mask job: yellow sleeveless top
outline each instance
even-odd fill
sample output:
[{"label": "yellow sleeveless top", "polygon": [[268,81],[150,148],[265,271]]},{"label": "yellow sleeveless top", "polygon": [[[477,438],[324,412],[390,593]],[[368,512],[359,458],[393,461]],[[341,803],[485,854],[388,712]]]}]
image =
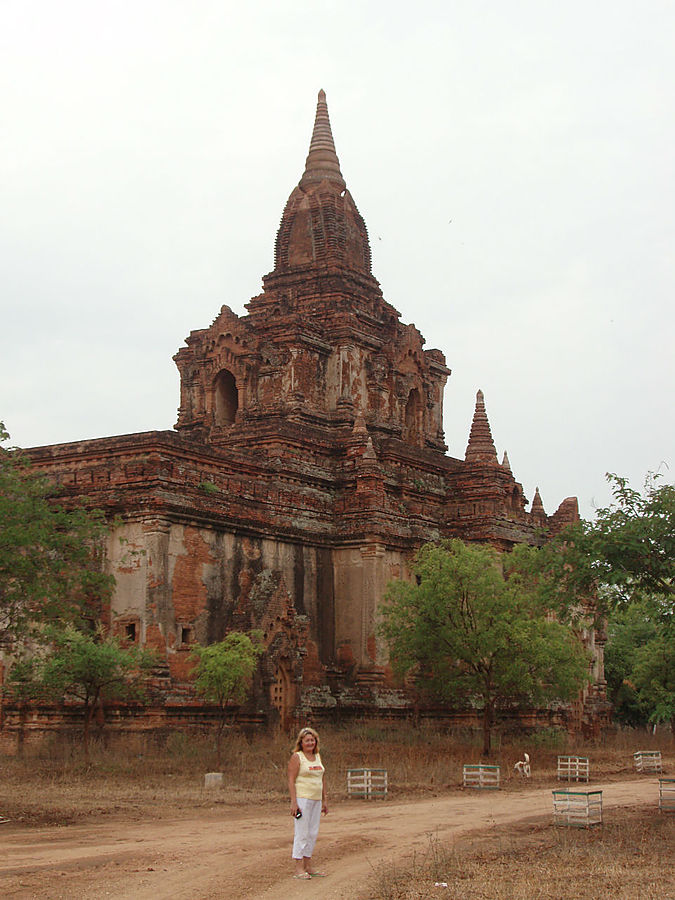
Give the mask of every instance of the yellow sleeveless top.
[{"label": "yellow sleeveless top", "polygon": [[300,768],[295,783],[297,797],[312,800],[322,800],[322,791],[324,768],[321,762],[320,755],[316,752],[314,761],[309,761],[302,751],[296,751],[300,761]]}]

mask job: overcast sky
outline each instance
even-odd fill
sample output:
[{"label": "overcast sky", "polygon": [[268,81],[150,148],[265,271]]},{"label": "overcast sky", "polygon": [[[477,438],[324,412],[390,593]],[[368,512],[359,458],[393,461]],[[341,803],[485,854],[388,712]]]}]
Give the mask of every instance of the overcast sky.
[{"label": "overcast sky", "polygon": [[324,88],[343,176],[370,230],[374,273],[387,299],[444,354],[453,373],[445,391],[445,431],[450,455],[463,458],[478,388],[483,390],[498,454],[506,451],[530,501],[537,485],[549,515],[566,496],[577,495],[585,518],[609,499],[604,473],[617,471],[639,488],[647,471],[661,469],[670,482],[675,474],[674,376],[675,198],[675,4],[671,1],[429,0],[251,1],[189,0],[0,0],[0,279],[2,314],[0,413],[16,445],[25,447],[174,426],[180,385],[172,357],[191,330],[209,326],[224,302],[240,314],[273,266],[274,239],[285,201],[303,172],[319,89]]}]

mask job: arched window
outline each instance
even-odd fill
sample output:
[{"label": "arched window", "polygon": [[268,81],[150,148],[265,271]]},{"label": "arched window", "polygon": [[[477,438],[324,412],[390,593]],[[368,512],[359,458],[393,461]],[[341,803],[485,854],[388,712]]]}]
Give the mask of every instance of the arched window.
[{"label": "arched window", "polygon": [[221,426],[228,425],[234,422],[237,410],[239,405],[238,400],[238,392],[234,375],[230,371],[224,370],[218,374],[215,381],[214,404],[214,421],[217,426]]}]

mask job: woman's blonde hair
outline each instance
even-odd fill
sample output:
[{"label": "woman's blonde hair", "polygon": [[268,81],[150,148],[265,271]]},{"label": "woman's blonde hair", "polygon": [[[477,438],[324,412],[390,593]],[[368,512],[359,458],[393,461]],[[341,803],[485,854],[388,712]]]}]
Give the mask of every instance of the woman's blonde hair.
[{"label": "woman's blonde hair", "polygon": [[297,752],[302,750],[302,739],[305,735],[310,734],[314,736],[316,742],[314,751],[315,753],[319,752],[319,735],[312,727],[304,727],[299,732],[294,745],[293,752]]}]

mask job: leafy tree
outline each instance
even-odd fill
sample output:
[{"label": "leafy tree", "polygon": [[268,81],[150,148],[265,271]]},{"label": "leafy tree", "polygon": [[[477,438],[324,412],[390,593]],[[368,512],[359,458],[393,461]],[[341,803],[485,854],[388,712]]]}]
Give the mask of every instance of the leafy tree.
[{"label": "leafy tree", "polygon": [[660,475],[648,474],[642,492],[631,488],[627,479],[608,473],[614,499],[609,506],[598,510],[594,522],[580,522],[566,529],[544,549],[539,560],[538,581],[550,604],[573,610],[576,597],[594,602],[597,620],[609,619],[609,639],[607,647],[607,677],[616,717],[624,721],[670,721],[675,735],[675,718],[671,712],[672,670],[675,665],[675,646],[672,636],[675,620],[675,485],[660,482]]},{"label": "leafy tree", "polygon": [[216,731],[216,748],[217,768],[221,766],[222,750],[222,738],[225,728],[233,714],[232,706],[243,703],[249,692],[259,656],[263,650],[260,632],[253,632],[250,636],[240,632],[229,632],[223,641],[206,646],[195,645],[191,653],[191,658],[195,663],[195,688],[206,699],[215,703],[219,711],[218,725]]},{"label": "leafy tree", "polygon": [[104,633],[100,627],[95,633],[85,633],[69,626],[61,630],[50,630],[47,636],[49,647],[42,655],[14,665],[9,674],[9,690],[18,699],[37,699],[74,698],[82,703],[84,710],[83,738],[85,761],[89,762],[91,724],[96,710],[111,700],[144,701],[143,680],[156,662],[154,653],[133,647],[123,648],[117,639]]},{"label": "leafy tree", "polygon": [[[641,493],[631,488],[626,480],[615,475],[607,475],[612,485],[614,501],[611,506],[598,512],[594,525],[587,530],[589,556],[593,561],[597,580],[605,590],[611,607],[618,611],[612,618],[641,627],[634,633],[629,684],[634,690],[640,707],[652,722],[669,722],[675,736],[675,485],[659,482],[659,476],[650,474]],[[611,661],[617,648],[610,634],[608,653]]]},{"label": "leafy tree", "polygon": [[[19,451],[0,447],[0,649],[10,647],[30,635],[35,626],[48,622],[77,622],[87,618],[98,618],[98,608],[112,593],[114,579],[102,571],[101,555],[96,553],[108,528],[102,513],[79,508],[67,509],[55,502],[56,487],[34,471]],[[0,445],[10,437],[0,422]]]},{"label": "leafy tree", "polygon": [[501,556],[491,547],[468,545],[456,540],[440,545],[426,545],[418,552],[413,569],[417,583],[398,581],[389,584],[381,609],[382,632],[389,644],[393,668],[398,677],[413,677],[419,691],[459,706],[467,702],[483,711],[483,752],[488,755],[497,709],[508,706],[541,703],[554,698],[567,699],[576,696],[588,674],[588,660],[581,643],[568,627],[547,617],[527,574],[513,567],[506,578]]},{"label": "leafy tree", "polygon": [[642,704],[650,709],[650,722],[669,722],[673,736],[675,736],[675,622],[659,623],[657,634],[650,641],[636,650],[633,678]]},{"label": "leafy tree", "polygon": [[623,724],[635,727],[646,725],[650,714],[649,706],[641,696],[634,678],[634,671],[639,649],[647,645],[656,636],[658,625],[653,620],[649,606],[641,602],[636,602],[624,608],[617,608],[610,613],[607,631],[608,638],[605,653],[605,669],[608,697],[613,706],[614,718]]},{"label": "leafy tree", "polygon": [[558,603],[561,608],[570,608],[582,598],[594,599],[599,618],[604,617],[615,607],[642,600],[650,604],[655,618],[675,615],[675,485],[659,483],[659,475],[648,475],[643,494],[631,488],[626,479],[608,473],[607,478],[612,487],[613,501],[608,507],[599,509],[594,522],[581,521],[565,529],[549,544],[544,547],[540,560],[542,585],[549,591],[549,603]]},{"label": "leafy tree", "polygon": [[9,699],[18,709],[19,716],[17,736],[17,751],[19,756],[23,757],[26,733],[26,724],[29,706],[30,702],[38,698],[41,693],[38,687],[37,660],[36,656],[22,659],[14,660],[8,677],[0,690],[2,699]]},{"label": "leafy tree", "polygon": [[608,479],[612,486],[614,503],[609,507],[598,511],[595,523],[587,530],[595,565],[595,576],[598,581],[615,589],[619,600],[628,601],[644,598],[660,603],[662,612],[672,614],[675,610],[675,484],[659,484],[658,475],[648,475],[643,494],[629,487],[626,479],[610,474]]}]

